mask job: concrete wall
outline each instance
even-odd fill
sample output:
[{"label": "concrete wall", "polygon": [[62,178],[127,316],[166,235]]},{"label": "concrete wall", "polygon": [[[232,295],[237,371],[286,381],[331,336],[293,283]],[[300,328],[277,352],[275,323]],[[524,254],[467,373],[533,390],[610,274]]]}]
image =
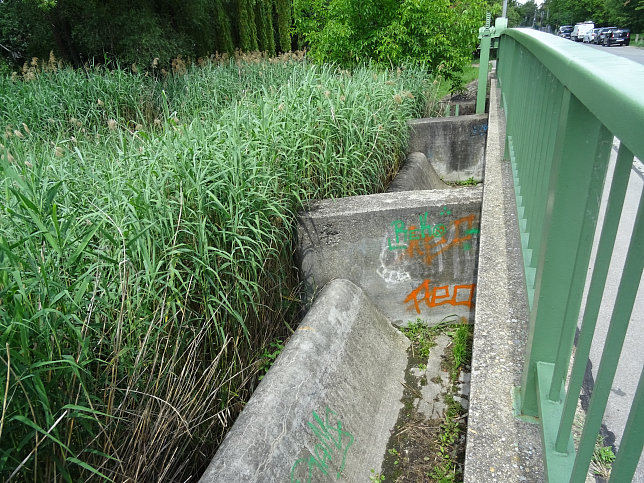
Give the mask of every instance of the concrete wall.
[{"label": "concrete wall", "polygon": [[224,441],[202,478],[202,482],[247,482],[326,481],[357,482],[368,481],[371,469],[379,472],[389,436],[395,425],[400,410],[409,341],[389,323],[357,286],[345,280],[335,280],[325,287],[291,339],[255,392]]},{"label": "concrete wall", "polygon": [[447,182],[464,181],[471,177],[478,181],[483,180],[483,171],[486,135],[488,126],[487,114],[439,118],[421,119],[410,121],[411,135],[407,152],[423,152],[440,177]]},{"label": "concrete wall", "polygon": [[477,264],[479,220],[482,194],[482,187],[390,193],[326,200],[313,204],[308,211],[300,214],[298,233],[298,250],[303,277],[311,294],[335,278],[345,278],[360,286],[382,312],[393,322],[404,325],[420,317],[432,325],[450,316],[462,316],[471,320],[474,311],[475,277]]},{"label": "concrete wall", "polygon": [[407,155],[406,159],[395,178],[388,188],[386,192],[393,192],[434,189],[450,189],[450,186],[444,183],[437,174],[431,164],[423,153],[418,152],[414,152]]}]

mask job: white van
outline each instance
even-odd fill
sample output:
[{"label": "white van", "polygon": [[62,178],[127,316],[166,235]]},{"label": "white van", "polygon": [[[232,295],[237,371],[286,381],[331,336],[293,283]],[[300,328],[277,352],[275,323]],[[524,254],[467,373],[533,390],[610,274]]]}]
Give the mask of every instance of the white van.
[{"label": "white van", "polygon": [[594,29],[594,23],[591,21],[587,21],[582,23],[578,23],[574,26],[573,31],[571,34],[571,40],[578,42],[583,41],[584,35],[588,32]]}]

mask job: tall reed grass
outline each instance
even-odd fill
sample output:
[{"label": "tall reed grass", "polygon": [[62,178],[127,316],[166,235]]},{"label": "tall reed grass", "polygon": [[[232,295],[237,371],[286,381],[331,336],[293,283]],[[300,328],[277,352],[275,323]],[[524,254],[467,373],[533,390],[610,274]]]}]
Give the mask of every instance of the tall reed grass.
[{"label": "tall reed grass", "polygon": [[307,200],[380,192],[396,170],[398,157],[407,140],[406,120],[420,115],[432,88],[424,71],[411,67],[383,73],[364,66],[351,72],[300,62],[236,62],[188,69],[186,75],[159,79],[106,70],[84,72],[65,70],[36,76],[29,82],[0,78],[0,234],[0,478],[39,481],[78,481],[101,478],[117,481],[185,481],[197,479],[256,385],[265,347],[277,338],[287,337],[302,307],[293,258],[294,215]]}]

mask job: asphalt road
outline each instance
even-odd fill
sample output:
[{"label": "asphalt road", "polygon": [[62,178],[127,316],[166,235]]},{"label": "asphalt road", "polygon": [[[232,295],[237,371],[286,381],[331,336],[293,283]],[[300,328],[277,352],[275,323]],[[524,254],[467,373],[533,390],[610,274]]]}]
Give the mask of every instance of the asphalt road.
[{"label": "asphalt road", "polygon": [[597,45],[589,44],[583,44],[588,47],[600,50],[619,56],[632,60],[637,63],[644,64],[644,48],[637,47],[631,46],[616,46],[606,47]]}]

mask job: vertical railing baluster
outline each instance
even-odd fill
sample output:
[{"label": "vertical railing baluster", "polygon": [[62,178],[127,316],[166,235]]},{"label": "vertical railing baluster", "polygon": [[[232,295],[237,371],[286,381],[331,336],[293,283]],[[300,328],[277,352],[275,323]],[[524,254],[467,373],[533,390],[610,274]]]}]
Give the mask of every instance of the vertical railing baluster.
[{"label": "vertical railing baluster", "polygon": [[640,241],[644,239],[644,196],[641,196],[629,247],[608,332],[604,346],[592,395],[571,478],[571,482],[583,483],[593,454],[596,436],[599,431],[619,360],[624,340],[638,290],[640,280],[644,266],[644,244]]},{"label": "vertical railing baluster", "polygon": [[[541,248],[540,244],[541,240],[541,228],[544,222],[547,197],[547,185],[549,178],[545,174],[550,172],[554,153],[555,143],[558,131],[558,127],[556,122],[548,122],[549,134],[546,140],[546,154],[538,171],[538,177],[539,183],[537,188],[538,196],[535,201],[536,202],[535,219],[535,238],[534,253],[539,253]],[[564,88],[559,82],[555,82],[554,76],[550,76],[550,81],[553,86],[553,91],[551,96],[552,108],[552,119],[559,119],[561,110]]]},{"label": "vertical railing baluster", "polygon": [[586,300],[580,333],[561,420],[556,442],[556,451],[564,451],[570,434],[588,360],[611,259],[623,206],[633,159],[633,155],[625,146],[621,146],[617,158],[608,197],[604,222],[602,227],[591,280]]},{"label": "vertical railing baluster", "polygon": [[644,368],[641,373],[637,388],[616,458],[613,464],[609,483],[618,483],[632,481],[644,444]]},{"label": "vertical railing baluster", "polygon": [[560,400],[561,388],[569,366],[573,338],[578,319],[582,296],[586,278],[588,264],[590,259],[597,220],[601,202],[601,198],[614,136],[605,127],[601,126],[597,142],[596,154],[591,169],[592,175],[587,197],[585,209],[582,214],[583,219],[579,243],[576,247],[575,260],[569,295],[563,320],[553,375],[548,396],[550,400],[556,401]]},{"label": "vertical railing baluster", "polygon": [[537,71],[534,76],[534,80],[537,84],[532,91],[532,108],[528,111],[532,112],[533,123],[529,126],[530,134],[527,152],[529,153],[529,158],[530,167],[528,175],[530,177],[529,181],[527,194],[529,202],[526,207],[527,230],[529,235],[528,242],[528,248],[533,250],[536,243],[534,233],[536,228],[534,215],[537,208],[536,200],[538,197],[538,174],[540,161],[537,154],[539,144],[542,140],[540,135],[543,128],[542,117],[542,113],[545,108],[544,95],[546,88],[545,76],[542,65],[532,56],[532,61],[537,67]]},{"label": "vertical railing baluster", "polygon": [[536,260],[537,266],[534,300],[530,315],[529,351],[522,380],[522,411],[527,415],[537,415],[536,362],[555,362],[557,348],[552,342],[552,335],[560,333],[573,274],[574,258],[569,252],[570,248],[578,245],[582,224],[581,214],[584,209],[592,172],[588,167],[588,160],[596,156],[595,145],[585,140],[598,138],[602,124],[566,89],[552,167],[549,174],[548,202],[540,253]]}]

